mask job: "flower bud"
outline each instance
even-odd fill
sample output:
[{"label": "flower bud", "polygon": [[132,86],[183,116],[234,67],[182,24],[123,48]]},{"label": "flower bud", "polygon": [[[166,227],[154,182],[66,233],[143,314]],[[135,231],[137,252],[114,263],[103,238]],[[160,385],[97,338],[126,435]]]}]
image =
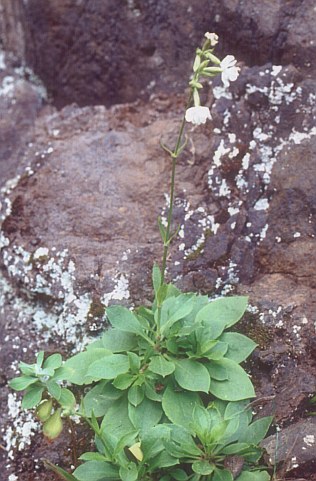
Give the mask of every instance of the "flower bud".
[{"label": "flower bud", "polygon": [[57,409],[52,416],[50,416],[48,420],[44,423],[43,428],[43,432],[45,436],[52,440],[56,438],[61,434],[63,427],[63,425],[61,417],[61,409]]},{"label": "flower bud", "polygon": [[49,400],[45,400],[37,407],[36,411],[36,415],[40,421],[45,422],[50,416],[52,409],[53,402],[52,399],[47,399]]}]

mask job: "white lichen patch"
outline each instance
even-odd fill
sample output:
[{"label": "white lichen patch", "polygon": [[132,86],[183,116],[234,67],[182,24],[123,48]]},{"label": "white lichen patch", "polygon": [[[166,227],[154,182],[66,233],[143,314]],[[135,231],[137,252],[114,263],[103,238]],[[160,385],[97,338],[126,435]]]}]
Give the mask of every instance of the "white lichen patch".
[{"label": "white lichen patch", "polygon": [[315,443],[315,436],[312,434],[308,435],[307,435],[303,438],[303,442],[308,446],[313,446]]},{"label": "white lichen patch", "polygon": [[13,460],[15,451],[23,451],[25,447],[31,444],[31,440],[35,433],[39,431],[40,425],[34,418],[33,413],[21,409],[21,400],[17,399],[16,393],[9,393],[8,398],[8,411],[7,415],[10,420],[10,425],[6,430],[3,436],[5,447],[8,453],[8,458]]},{"label": "white lichen patch", "polygon": [[130,297],[129,284],[128,280],[124,274],[117,274],[117,275],[114,280],[115,284],[114,288],[111,292],[107,293],[102,296],[101,301],[104,306],[108,306],[111,300],[128,300]]}]

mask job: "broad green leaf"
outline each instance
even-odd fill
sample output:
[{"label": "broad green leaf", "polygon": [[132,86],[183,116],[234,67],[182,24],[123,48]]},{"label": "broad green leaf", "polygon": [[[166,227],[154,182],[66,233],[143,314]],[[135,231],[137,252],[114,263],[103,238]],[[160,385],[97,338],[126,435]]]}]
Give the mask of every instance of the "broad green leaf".
[{"label": "broad green leaf", "polygon": [[[129,417],[129,407],[132,407],[128,402],[127,397],[124,396],[113,403],[113,401],[111,405],[107,410],[102,421],[101,426],[101,430],[105,433],[109,433],[118,440],[127,433],[134,431],[134,426],[131,421]],[[139,416],[141,408],[137,407],[138,412]]]},{"label": "broad green leaf", "polygon": [[173,425],[171,428],[171,432],[170,443],[167,439],[165,442],[166,449],[168,453],[177,458],[189,457],[192,458],[200,458],[203,454],[203,452],[196,444],[188,430],[181,426],[177,426]]},{"label": "broad green leaf", "polygon": [[107,462],[101,461],[88,461],[83,464],[76,469],[73,474],[78,481],[102,481],[116,479],[120,479],[119,473],[117,467]]},{"label": "broad green leaf", "polygon": [[50,380],[46,382],[46,384],[48,391],[52,397],[58,401],[59,401],[61,394],[61,386],[54,381],[52,380]]},{"label": "broad green leaf", "polygon": [[129,361],[130,369],[132,373],[138,373],[140,369],[141,365],[141,360],[139,356],[135,353],[133,352],[129,352],[127,353]]},{"label": "broad green leaf", "polygon": [[94,380],[105,379],[113,379],[117,376],[125,373],[129,371],[129,361],[128,356],[121,354],[112,354],[98,360],[91,364],[88,370],[87,375],[88,379],[93,378]]},{"label": "broad green leaf", "polygon": [[19,362],[18,366],[22,373],[23,374],[26,376],[31,376],[35,374],[35,364],[28,364],[23,362]]},{"label": "broad green leaf", "polygon": [[121,374],[117,376],[113,382],[113,386],[114,386],[118,389],[122,390],[126,390],[127,388],[131,386],[135,379],[135,375],[128,373],[124,373],[126,374]]},{"label": "broad green leaf", "polygon": [[216,361],[212,363],[227,369],[228,379],[223,381],[218,381],[214,379],[211,379],[210,391],[214,396],[226,401],[237,401],[250,398],[255,397],[255,394],[253,386],[247,374],[238,364],[231,360],[223,358],[222,360]]},{"label": "broad green leaf", "polygon": [[103,334],[102,339],[102,343],[104,348],[109,350],[114,353],[121,352],[125,352],[133,350],[137,345],[137,341],[136,336],[128,332],[124,332],[121,330],[111,328]]},{"label": "broad green leaf", "polygon": [[129,417],[134,427],[142,433],[144,433],[154,426],[158,424],[162,416],[163,412],[161,407],[161,403],[155,402],[148,399],[144,398],[142,402],[136,407],[130,404],[129,403],[128,409]]},{"label": "broad green leaf", "polygon": [[99,461],[103,462],[106,461],[105,456],[97,452],[85,452],[87,453],[83,453],[79,458],[79,460],[86,461]]},{"label": "broad green leaf", "polygon": [[31,386],[31,388],[30,386],[25,394],[24,394],[22,402],[22,408],[25,409],[30,409],[36,406],[40,403],[44,389],[42,386]]},{"label": "broad green leaf", "polygon": [[224,365],[212,361],[212,362],[205,364],[212,380],[222,381],[227,380],[229,376],[228,375],[227,368],[223,366]]},{"label": "broad green leaf", "polygon": [[44,361],[44,365],[42,366],[46,369],[47,368],[55,370],[56,369],[62,366],[62,356],[58,353],[57,353],[50,356]]},{"label": "broad green leaf", "polygon": [[126,308],[122,306],[111,306],[106,309],[106,314],[112,326],[117,329],[121,331],[138,334],[143,334],[144,330],[142,326],[135,315],[131,311]]},{"label": "broad green leaf", "polygon": [[164,411],[166,415],[172,423],[182,426],[187,427],[192,420],[192,416],[193,410],[196,405],[202,405],[201,399],[197,393],[191,392],[179,392],[175,391],[170,385],[165,390],[162,400],[162,406]]},{"label": "broad green leaf", "polygon": [[177,297],[171,297],[165,300],[163,303],[161,311],[161,322],[160,320],[161,333],[164,334],[171,328],[174,323],[183,318],[187,316],[193,309],[195,304],[196,296],[186,294],[182,294]]},{"label": "broad green leaf", "polygon": [[[110,350],[104,349],[95,349],[80,353],[68,359],[65,363],[57,372],[57,378],[68,381],[74,384],[79,385],[87,384],[91,383],[95,379],[92,377],[88,377],[87,374],[89,369],[92,364],[98,360],[104,360],[108,356],[112,354]],[[54,379],[56,378],[54,375]]]},{"label": "broad green leaf", "polygon": [[11,388],[17,391],[22,391],[33,384],[34,384],[39,381],[38,380],[37,378],[28,376],[21,376],[10,380],[8,384],[10,388]]},{"label": "broad green leaf", "polygon": [[231,402],[227,404],[224,412],[224,419],[226,420],[231,419],[236,416],[246,411],[246,408],[249,403],[249,402],[244,400],[244,401],[235,402]]},{"label": "broad green leaf", "polygon": [[238,363],[238,364],[247,359],[252,352],[256,348],[257,344],[249,338],[241,334],[234,332],[228,332],[223,334],[220,338],[221,341],[228,344],[228,349],[225,355],[228,358]]},{"label": "broad green leaf", "polygon": [[221,453],[228,455],[232,455],[241,453],[248,449],[249,448],[249,444],[245,443],[233,443],[221,449]]},{"label": "broad green leaf", "polygon": [[144,459],[147,461],[153,458],[158,454],[165,449],[164,442],[170,440],[170,436],[171,430],[170,425],[164,424],[158,424],[145,432],[142,437],[141,448],[144,455]]},{"label": "broad green leaf", "polygon": [[67,481],[78,481],[78,479],[74,477],[74,476],[58,466],[57,466],[53,464],[47,460],[43,460],[45,467],[49,469],[58,475],[59,478],[64,480]]},{"label": "broad green leaf", "polygon": [[70,390],[66,388],[62,388],[61,390],[61,394],[59,400],[60,405],[65,409],[69,410],[69,411],[73,410],[76,404],[76,400],[74,395]]},{"label": "broad green leaf", "polygon": [[224,469],[215,468],[215,470],[214,474],[212,478],[212,481],[233,481],[233,477],[232,473],[228,470]]},{"label": "broad green leaf", "polygon": [[217,341],[215,346],[210,349],[204,356],[211,360],[218,360],[225,356],[226,353],[228,349],[228,344],[224,342]]},{"label": "broad green leaf", "polygon": [[211,338],[214,339],[218,338],[226,328],[232,326],[240,320],[246,310],[248,299],[247,297],[237,296],[232,297],[220,298],[212,301],[200,310],[197,315],[195,321],[198,323],[202,323],[212,329],[212,334]]},{"label": "broad green leaf", "polygon": [[257,445],[265,436],[271,424],[273,417],[269,416],[270,417],[264,417],[255,421],[251,424],[248,427],[241,435],[239,438],[239,442],[244,442],[250,444]]},{"label": "broad green leaf", "polygon": [[160,269],[158,265],[156,264],[154,264],[152,272],[152,280],[155,293],[157,294],[158,290],[160,287],[162,283],[162,277]]},{"label": "broad green leaf", "polygon": [[96,417],[104,416],[114,403],[122,396],[122,392],[118,390],[106,381],[104,381],[99,383],[94,387],[85,395],[84,400],[84,407],[85,413],[89,418],[93,412]]},{"label": "broad green leaf", "polygon": [[150,383],[146,381],[145,384],[145,394],[148,399],[155,401],[161,402],[162,400],[162,393],[157,391],[154,386],[154,383],[153,385],[149,384]]},{"label": "broad green leaf", "polygon": [[221,441],[225,434],[228,422],[226,421],[221,421],[212,427],[210,435],[212,440],[213,440],[218,443]]},{"label": "broad green leaf", "polygon": [[138,470],[136,464],[132,462],[131,462],[126,466],[121,466],[119,470],[120,479],[123,481],[136,481],[138,477]]},{"label": "broad green leaf", "polygon": [[209,413],[209,411],[202,406],[198,405],[197,404],[194,408],[193,413],[193,419],[192,426],[194,430],[199,436],[205,432],[206,432],[210,431],[211,427],[211,419]]},{"label": "broad green leaf", "polygon": [[212,473],[213,473],[215,466],[214,464],[210,464],[209,462],[205,460],[206,461],[195,461],[192,465],[192,470],[196,473],[204,476],[209,475]]},{"label": "broad green leaf", "polygon": [[176,380],[181,387],[190,391],[196,391],[209,392],[210,386],[210,376],[208,371],[204,365],[199,362],[188,359],[183,359],[179,360],[174,360],[175,366],[176,366],[174,374]]},{"label": "broad green leaf", "polygon": [[149,370],[164,377],[171,374],[175,369],[175,365],[174,363],[167,360],[161,355],[157,355],[152,358],[149,364]]},{"label": "broad green leaf", "polygon": [[236,479],[236,481],[270,481],[271,478],[267,471],[243,471]]},{"label": "broad green leaf", "polygon": [[144,397],[144,390],[143,386],[132,386],[128,391],[128,399],[131,404],[136,407],[137,406],[143,401]]},{"label": "broad green leaf", "polygon": [[182,469],[178,468],[171,471],[170,474],[171,478],[176,480],[177,481],[186,481],[188,478],[188,476],[186,472]]}]

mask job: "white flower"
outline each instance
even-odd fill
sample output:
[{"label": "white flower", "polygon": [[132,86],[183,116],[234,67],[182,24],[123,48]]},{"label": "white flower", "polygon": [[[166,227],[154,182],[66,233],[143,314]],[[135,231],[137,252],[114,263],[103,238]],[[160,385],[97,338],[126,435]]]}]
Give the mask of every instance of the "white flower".
[{"label": "white flower", "polygon": [[211,116],[210,111],[208,107],[200,106],[193,106],[195,107],[191,107],[186,110],[185,118],[187,122],[190,122],[196,125],[205,124],[207,119],[211,119]]},{"label": "white flower", "polygon": [[240,69],[240,68],[236,66],[237,61],[233,55],[228,55],[222,60],[220,64],[220,69],[221,67],[222,71],[221,75],[222,81],[225,87],[228,87],[231,81],[235,81],[238,77]]},{"label": "white flower", "polygon": [[217,34],[215,33],[206,32],[205,35],[205,36],[210,42],[212,47],[216,46],[218,42],[218,38],[219,38]]}]

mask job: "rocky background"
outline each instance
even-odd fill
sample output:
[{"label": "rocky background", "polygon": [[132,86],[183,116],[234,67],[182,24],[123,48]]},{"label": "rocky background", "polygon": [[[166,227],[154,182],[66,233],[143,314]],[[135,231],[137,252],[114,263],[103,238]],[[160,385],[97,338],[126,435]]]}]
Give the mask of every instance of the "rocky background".
[{"label": "rocky background", "polygon": [[316,7],[313,0],[146,0],[0,0],[0,163],[0,376],[1,438],[0,449],[1,481],[47,481],[57,479],[43,467],[43,457],[68,468],[74,461],[70,446],[73,435],[79,450],[87,436],[82,425],[50,445],[38,432],[39,426],[31,415],[20,410],[20,397],[8,390],[6,381],[16,374],[18,360],[31,361],[38,349],[65,354],[78,351],[104,327],[104,307],[113,301],[133,305],[150,302],[152,296],[150,274],[153,262],[161,257],[161,246],[156,225],[156,216],[166,214],[170,164],[159,146],[159,140],[173,144],[185,100],[185,91],[195,49],[207,30],[220,34],[219,55],[235,54],[242,68],[239,79],[226,91],[218,79],[206,87],[205,103],[212,106],[212,120],[204,128],[187,126],[188,145],[179,162],[175,216],[181,227],[168,263],[168,275],[180,288],[216,295],[235,293],[249,295],[250,309],[240,328],[259,344],[248,365],[259,397],[255,408],[259,415],[274,414],[278,433],[277,461],[274,457],[276,436],[272,430],[266,444],[270,466],[278,462],[276,479],[316,480],[316,424],[310,399],[316,391],[316,255],[316,141],[315,108]]}]

